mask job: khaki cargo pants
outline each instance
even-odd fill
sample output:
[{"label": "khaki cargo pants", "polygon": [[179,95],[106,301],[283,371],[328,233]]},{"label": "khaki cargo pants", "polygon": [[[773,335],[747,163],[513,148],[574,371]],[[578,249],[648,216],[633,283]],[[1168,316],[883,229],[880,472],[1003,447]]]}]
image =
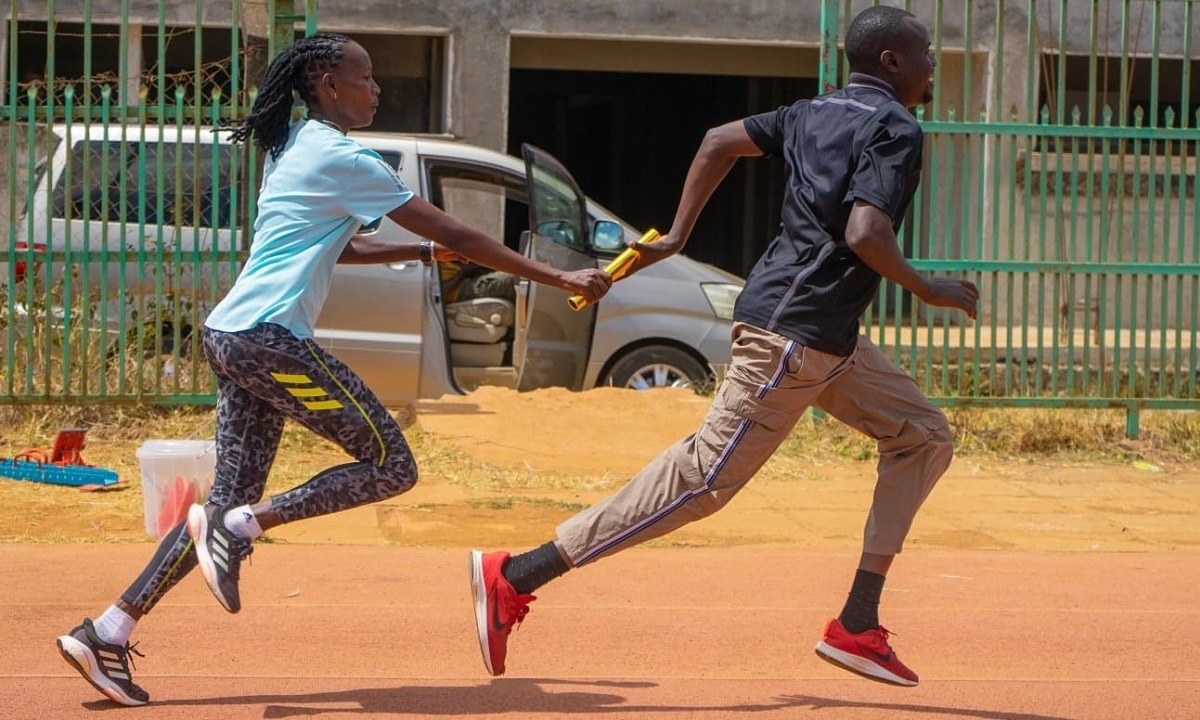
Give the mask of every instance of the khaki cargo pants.
[{"label": "khaki cargo pants", "polygon": [[841,357],[819,352],[781,336],[744,323],[734,323],[732,364],[699,431],[665,450],[615,495],[564,522],[557,530],[558,541],[576,567],[664,534],[720,510],[754,475],[786,437],[807,408],[813,406],[876,439],[879,454],[878,477],[864,535],[864,552],[886,555],[899,554],[918,508],[952,461],[953,437],[943,414],[926,399],[912,378],[890,362],[876,346],[862,335],[852,356]]}]

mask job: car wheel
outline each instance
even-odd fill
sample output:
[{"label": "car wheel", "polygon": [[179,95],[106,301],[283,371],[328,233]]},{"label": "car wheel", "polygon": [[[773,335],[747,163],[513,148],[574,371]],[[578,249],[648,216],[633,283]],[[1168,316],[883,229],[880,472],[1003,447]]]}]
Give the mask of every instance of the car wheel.
[{"label": "car wheel", "polygon": [[666,387],[683,387],[701,390],[709,386],[711,382],[710,373],[701,363],[685,351],[670,346],[649,346],[633,350],[615,363],[602,384],[641,390]]}]

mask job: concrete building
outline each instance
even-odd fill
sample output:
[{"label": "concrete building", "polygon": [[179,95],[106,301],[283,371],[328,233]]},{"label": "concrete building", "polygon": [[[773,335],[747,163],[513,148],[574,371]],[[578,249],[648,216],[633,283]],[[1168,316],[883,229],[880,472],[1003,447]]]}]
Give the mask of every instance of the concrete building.
[{"label": "concrete building", "polygon": [[[370,51],[385,98],[374,129],[441,133],[512,152],[528,141],[558,155],[576,176],[584,190],[638,226],[668,228],[688,163],[706,128],[818,93],[822,3],[818,0],[322,0],[319,28],[351,34]],[[1187,15],[1183,2],[1069,2],[1067,18],[1059,17],[1059,2],[1030,2],[914,0],[909,8],[938,33],[940,91],[933,113],[938,117],[1029,118],[1043,104],[1083,105],[1085,114],[1108,104],[1121,113],[1151,101],[1191,114],[1200,100],[1200,72],[1193,68],[1190,91],[1183,91],[1183,67],[1200,45],[1200,6]],[[122,48],[120,0],[91,0],[92,74],[107,73],[131,96],[161,62],[171,71],[192,69],[197,54],[213,66],[215,82],[229,87],[219,68],[231,56],[231,0],[128,0],[127,41]],[[771,162],[740,163],[713,199],[694,235],[689,255],[744,274],[777,229],[781,169]],[[17,79],[44,72],[47,57],[46,0],[20,0],[18,18]],[[82,76],[82,0],[57,0],[56,76]],[[1155,87],[1146,60],[1134,64],[1124,96],[1116,81],[1116,64],[1102,62],[1105,86],[1092,83],[1090,51],[1139,59],[1157,52]],[[842,12],[841,23],[870,2],[833,2]],[[955,219],[956,223],[976,213],[973,205]],[[124,54],[125,79],[117,78]]]}]

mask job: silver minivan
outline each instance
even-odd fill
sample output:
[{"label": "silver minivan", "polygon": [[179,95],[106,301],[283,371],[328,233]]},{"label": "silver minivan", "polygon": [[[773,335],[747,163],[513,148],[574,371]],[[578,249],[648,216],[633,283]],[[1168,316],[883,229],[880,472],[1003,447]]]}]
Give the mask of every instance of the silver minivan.
[{"label": "silver minivan", "polygon": [[[515,297],[448,302],[442,269],[412,262],[383,265],[339,265],[316,329],[317,340],[359,373],[385,404],[395,406],[493,384],[526,390],[555,385],[579,390],[607,384],[635,388],[703,385],[729,360],[732,308],[743,281],[731,273],[675,255],[614,285],[602,302],[575,312],[562,291],[526,281],[517,282]],[[197,262],[193,258],[235,250],[236,192],[227,179],[241,152],[207,129],[74,126],[53,127],[60,140],[25,219],[20,220],[15,251],[0,256],[0,279],[21,281],[25,261],[38,255],[104,250],[112,256],[90,264],[84,282],[128,295],[160,293],[167,281],[177,302],[187,289],[228,287],[235,265]],[[445,138],[365,132],[353,136],[387,160],[416,194],[527,256],[563,269],[603,266],[641,233],[583,194],[559,161],[541,150],[525,145],[522,159]],[[374,231],[383,240],[417,242],[417,238],[385,218]],[[185,299],[195,317],[202,317],[219,297],[203,291]],[[144,273],[129,259],[140,256],[161,273]],[[22,272],[9,274],[9,258],[21,265]]]}]

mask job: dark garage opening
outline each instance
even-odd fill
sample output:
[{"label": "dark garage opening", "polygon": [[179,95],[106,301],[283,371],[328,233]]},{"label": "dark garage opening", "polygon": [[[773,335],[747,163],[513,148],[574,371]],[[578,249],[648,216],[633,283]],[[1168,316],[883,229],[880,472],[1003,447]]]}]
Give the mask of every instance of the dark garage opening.
[{"label": "dark garage opening", "polygon": [[[688,166],[707,128],[816,95],[817,79],[585,71],[513,69],[511,76],[508,139],[508,152],[519,156],[521,143],[528,142],[549,151],[563,161],[586,193],[638,228],[669,229]],[[778,160],[747,159],[736,164],[699,219],[685,252],[688,256],[744,276],[778,229],[783,170]]]}]

